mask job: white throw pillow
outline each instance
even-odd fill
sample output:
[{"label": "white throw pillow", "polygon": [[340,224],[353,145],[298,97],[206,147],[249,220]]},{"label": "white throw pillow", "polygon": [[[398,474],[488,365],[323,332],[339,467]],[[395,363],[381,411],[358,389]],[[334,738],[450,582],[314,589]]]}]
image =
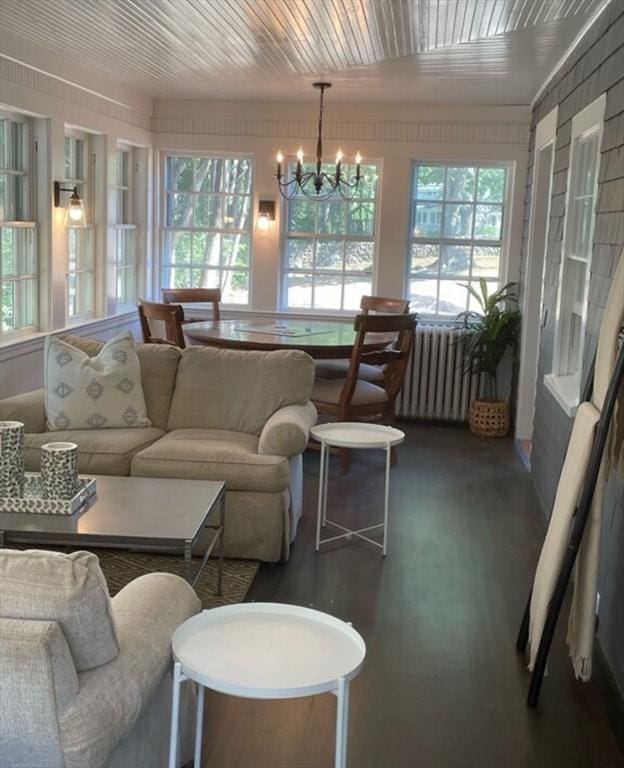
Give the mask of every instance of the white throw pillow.
[{"label": "white throw pillow", "polygon": [[128,330],[106,343],[96,357],[90,357],[84,352],[52,336],[46,337],[44,354],[45,400],[48,429],[54,431],[84,429],[150,427],[151,423],[147,417],[145,401],[141,383],[140,366],[132,334]]}]

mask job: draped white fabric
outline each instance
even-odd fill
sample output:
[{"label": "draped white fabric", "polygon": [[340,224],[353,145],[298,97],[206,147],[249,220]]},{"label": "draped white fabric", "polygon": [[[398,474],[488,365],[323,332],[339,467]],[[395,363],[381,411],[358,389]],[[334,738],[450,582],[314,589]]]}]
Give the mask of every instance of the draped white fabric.
[{"label": "draped white fabric", "polygon": [[[568,626],[567,642],[576,677],[586,681],[591,676],[595,626],[596,600],[604,501],[604,488],[611,472],[616,471],[622,472],[621,461],[624,457],[621,429],[624,412],[624,395],[621,391],[612,424],[595,491],[589,518],[577,559],[573,597]],[[602,322],[596,360],[592,402],[597,409],[602,409],[617,356],[619,330],[624,324],[624,252],[616,268]]]}]

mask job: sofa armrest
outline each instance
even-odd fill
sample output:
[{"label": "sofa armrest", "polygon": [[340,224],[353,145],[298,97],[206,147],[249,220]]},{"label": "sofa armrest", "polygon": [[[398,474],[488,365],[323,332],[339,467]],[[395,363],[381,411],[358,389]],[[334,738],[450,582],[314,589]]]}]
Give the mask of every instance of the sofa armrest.
[{"label": "sofa armrest", "polygon": [[51,768],[64,765],[57,719],[71,704],[78,692],[78,678],[70,651],[59,624],[53,621],[0,618],[0,678],[3,682],[0,697],[0,765],[15,768],[29,768],[34,765]]},{"label": "sofa armrest", "polygon": [[42,433],[46,431],[46,424],[44,390],[41,389],[10,397],[0,401],[0,420],[5,421],[19,421],[24,423],[26,433]]},{"label": "sofa armrest", "polygon": [[105,765],[109,756],[123,737],[129,733],[149,703],[172,663],[171,643],[173,634],[179,625],[201,610],[201,604],[193,589],[180,577],[164,573],[152,573],[135,579],[112,598],[112,611],[120,647],[120,654],[112,661],[95,669],[79,673],[80,689],[72,704],[59,721],[66,768],[74,768],[85,765],[95,768]]},{"label": "sofa armrest", "polygon": [[276,455],[290,458],[303,453],[308,443],[310,428],[316,424],[317,416],[316,408],[310,401],[303,405],[292,405],[284,407],[275,412],[265,424],[259,438],[258,455]]}]

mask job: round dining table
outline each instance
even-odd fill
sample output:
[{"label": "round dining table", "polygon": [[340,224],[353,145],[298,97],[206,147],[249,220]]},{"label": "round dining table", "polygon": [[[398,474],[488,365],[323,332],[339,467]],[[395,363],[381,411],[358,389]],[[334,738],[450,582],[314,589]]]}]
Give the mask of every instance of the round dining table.
[{"label": "round dining table", "polygon": [[[301,349],[316,359],[344,359],[350,357],[356,337],[352,322],[316,320],[293,320],[275,321],[237,319],[188,323],[183,326],[183,331],[193,344],[244,350],[268,350]],[[379,351],[396,339],[396,334],[380,333],[371,333],[365,337],[364,352]]]}]

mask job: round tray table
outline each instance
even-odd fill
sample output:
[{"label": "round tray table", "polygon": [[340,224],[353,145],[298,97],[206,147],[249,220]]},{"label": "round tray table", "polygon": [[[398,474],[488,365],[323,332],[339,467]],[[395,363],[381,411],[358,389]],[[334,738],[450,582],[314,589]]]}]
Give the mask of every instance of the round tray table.
[{"label": "round tray table", "polygon": [[[356,537],[382,549],[383,557],[387,552],[387,526],[388,520],[391,449],[405,440],[405,434],[401,430],[385,425],[361,422],[334,422],[315,426],[311,431],[312,436],[321,442],[316,541],[316,551],[318,552],[321,544],[341,539]],[[382,523],[355,530],[350,529],[327,518],[327,498],[329,467],[329,451],[330,447],[358,449],[382,449],[386,451],[385,489],[384,498],[384,517]],[[363,534],[379,528],[383,528],[383,544],[375,541]],[[329,525],[343,533],[321,539],[321,528]]]},{"label": "round tray table", "polygon": [[335,760],[335,768],[345,768],[347,757],[349,682],[360,672],[366,653],[366,646],[361,636],[349,624],[329,615],[312,609],[285,604],[263,603],[249,603],[232,605],[206,610],[183,623],[173,636],[174,675],[169,768],[176,768],[178,761],[178,745],[180,686],[186,680],[195,681],[199,685],[196,724],[194,768],[200,768],[205,687],[226,694],[253,699],[283,699],[309,696],[330,692],[337,696],[337,718]]}]

